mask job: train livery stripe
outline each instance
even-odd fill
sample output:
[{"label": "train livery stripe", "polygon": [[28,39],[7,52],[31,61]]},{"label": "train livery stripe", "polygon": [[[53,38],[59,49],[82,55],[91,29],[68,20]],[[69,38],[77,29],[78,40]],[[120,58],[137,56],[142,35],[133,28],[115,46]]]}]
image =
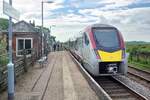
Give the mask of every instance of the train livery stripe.
[{"label": "train livery stripe", "polygon": [[86,30],[88,33],[89,37],[91,41],[92,47],[94,50],[96,47],[96,45],[94,41],[93,33],[91,29],[89,28],[86,29]]},{"label": "train livery stripe", "polygon": [[99,50],[98,51],[99,56],[100,54],[101,60],[101,61],[106,62],[112,62],[121,61],[122,59],[122,50],[120,50],[113,52],[112,53]]}]

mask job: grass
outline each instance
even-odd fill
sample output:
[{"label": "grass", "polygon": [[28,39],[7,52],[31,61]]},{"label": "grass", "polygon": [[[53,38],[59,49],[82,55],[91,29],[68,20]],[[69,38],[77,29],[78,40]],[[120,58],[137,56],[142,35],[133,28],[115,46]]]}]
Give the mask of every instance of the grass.
[{"label": "grass", "polygon": [[[128,54],[129,53],[130,53],[128,61],[129,63],[130,64],[137,68],[142,70],[146,70],[150,72],[150,55],[149,57],[150,53],[150,42],[146,43],[147,42],[130,42],[132,43],[128,42],[126,44]],[[132,56],[132,61],[131,59]]]},{"label": "grass", "polygon": [[129,64],[132,65],[134,65],[132,66],[141,70],[145,70],[150,72],[150,65],[138,63],[139,62],[132,62],[134,61],[131,62],[130,60]]}]

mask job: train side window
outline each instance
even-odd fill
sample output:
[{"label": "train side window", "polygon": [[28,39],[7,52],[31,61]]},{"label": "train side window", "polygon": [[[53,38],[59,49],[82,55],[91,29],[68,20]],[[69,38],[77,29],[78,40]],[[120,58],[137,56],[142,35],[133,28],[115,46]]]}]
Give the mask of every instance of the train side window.
[{"label": "train side window", "polygon": [[84,33],[85,43],[87,46],[89,44],[89,40],[86,34],[87,33]]}]

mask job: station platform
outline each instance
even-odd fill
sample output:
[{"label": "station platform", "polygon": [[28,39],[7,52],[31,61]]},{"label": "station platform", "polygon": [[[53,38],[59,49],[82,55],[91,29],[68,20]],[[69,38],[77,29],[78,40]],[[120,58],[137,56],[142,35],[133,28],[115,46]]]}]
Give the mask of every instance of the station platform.
[{"label": "station platform", "polygon": [[[25,73],[18,78],[17,77],[17,82],[15,88],[15,100],[99,100],[99,99],[95,92],[93,91],[88,83],[81,73],[77,66],[74,62],[69,54],[69,52],[65,51],[60,51],[58,52],[53,52],[48,55],[48,61],[46,66],[42,68],[37,64],[36,64],[32,67],[30,67],[28,72],[26,73]],[[6,91],[2,93],[0,95],[0,100],[7,100],[7,93]]]}]

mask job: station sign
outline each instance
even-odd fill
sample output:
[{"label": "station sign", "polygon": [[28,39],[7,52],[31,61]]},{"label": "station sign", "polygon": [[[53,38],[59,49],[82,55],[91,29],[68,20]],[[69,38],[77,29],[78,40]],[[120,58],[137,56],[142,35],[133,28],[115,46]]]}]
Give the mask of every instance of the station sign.
[{"label": "station sign", "polygon": [[20,14],[18,11],[9,4],[7,2],[3,1],[3,13],[8,16],[13,18],[14,19],[19,20]]}]

